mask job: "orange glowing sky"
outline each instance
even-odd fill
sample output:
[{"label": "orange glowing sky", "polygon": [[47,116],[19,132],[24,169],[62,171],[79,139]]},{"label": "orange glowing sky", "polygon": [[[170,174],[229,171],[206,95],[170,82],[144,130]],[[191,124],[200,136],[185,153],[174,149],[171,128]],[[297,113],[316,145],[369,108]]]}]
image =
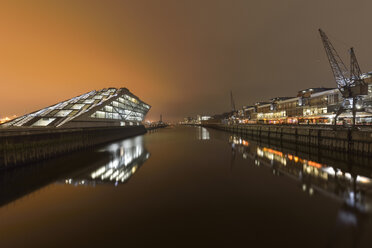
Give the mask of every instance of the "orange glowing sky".
[{"label": "orange glowing sky", "polygon": [[0,117],[16,114],[21,115],[92,90],[107,87],[126,87],[152,107],[147,119],[157,120],[162,112],[165,120],[175,120],[200,113],[212,114],[230,110],[229,91],[233,90],[238,106],[277,96],[294,95],[302,88],[321,86],[335,87],[316,28],[321,27],[346,43],[355,45],[362,69],[366,71],[372,68],[372,63],[370,59],[372,35],[365,31],[370,29],[369,17],[372,4],[368,1],[299,1],[198,0],[179,1],[167,0],[100,1],[90,0],[42,1],[36,0],[28,1],[0,1]]}]

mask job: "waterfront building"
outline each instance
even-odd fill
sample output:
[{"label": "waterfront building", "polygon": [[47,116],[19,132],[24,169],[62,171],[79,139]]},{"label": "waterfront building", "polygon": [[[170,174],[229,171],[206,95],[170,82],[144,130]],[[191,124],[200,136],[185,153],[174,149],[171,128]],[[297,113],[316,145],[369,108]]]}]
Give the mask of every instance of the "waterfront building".
[{"label": "waterfront building", "polygon": [[[253,106],[244,106],[239,113],[239,123],[243,123],[280,124],[330,124],[334,123],[334,117],[341,104],[349,111],[340,114],[338,120],[338,124],[347,123],[352,123],[352,114],[351,112],[353,103],[349,101],[344,102],[342,94],[337,88],[328,88],[321,87],[306,89],[299,91],[296,97],[276,97],[267,102],[258,102]],[[358,111],[356,117],[356,124],[372,124],[372,71],[363,75],[363,79],[368,85],[368,95],[359,97],[356,101],[356,107]]]},{"label": "waterfront building", "polygon": [[242,121],[243,123],[247,123],[254,122],[255,119],[256,121],[257,115],[257,110],[256,106],[244,106],[243,108],[243,112]]},{"label": "waterfront building", "polygon": [[150,108],[150,106],[133,94],[126,88],[106,88],[98,91],[94,90],[84,94],[28,114],[19,117],[3,124],[0,127],[4,128],[9,127],[94,127],[140,125]]},{"label": "waterfront building", "polygon": [[197,115],[197,122],[199,125],[202,121],[206,121],[212,118],[211,116],[203,115]]},{"label": "waterfront building", "polygon": [[298,92],[298,106],[300,107],[302,114],[297,115],[300,117],[298,121],[300,123],[318,123],[331,124],[333,119],[334,114],[339,106],[342,100],[342,96],[338,89],[324,88],[312,88],[304,90]]}]

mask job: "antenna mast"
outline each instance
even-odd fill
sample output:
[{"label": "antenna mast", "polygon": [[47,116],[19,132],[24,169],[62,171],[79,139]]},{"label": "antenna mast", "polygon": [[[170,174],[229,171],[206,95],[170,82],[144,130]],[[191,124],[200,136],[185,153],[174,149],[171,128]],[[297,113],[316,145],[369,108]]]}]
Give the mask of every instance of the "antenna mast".
[{"label": "antenna mast", "polygon": [[231,108],[234,113],[236,111],[235,104],[232,91],[230,91],[231,101]]}]

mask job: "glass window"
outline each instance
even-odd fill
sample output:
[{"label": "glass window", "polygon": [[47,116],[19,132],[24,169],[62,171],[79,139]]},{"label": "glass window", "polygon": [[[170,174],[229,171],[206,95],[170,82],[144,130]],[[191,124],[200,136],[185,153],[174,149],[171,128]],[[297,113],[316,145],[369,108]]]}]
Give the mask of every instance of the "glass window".
[{"label": "glass window", "polygon": [[108,112],[113,112],[113,107],[111,106],[106,106],[105,105],[104,110]]},{"label": "glass window", "polygon": [[84,107],[86,105],[84,104],[74,104],[71,108],[71,109],[78,110]]},{"label": "glass window", "polygon": [[94,101],[94,99],[88,99],[83,102],[87,104],[92,104]]},{"label": "glass window", "polygon": [[71,113],[73,111],[71,110],[61,110],[59,111],[53,116],[58,117],[64,117]]},{"label": "glass window", "polygon": [[91,115],[91,117],[96,118],[105,118],[105,112],[101,111],[96,111],[95,113]]},{"label": "glass window", "polygon": [[40,119],[33,124],[31,125],[34,126],[46,126],[55,120],[57,118],[42,118]]}]

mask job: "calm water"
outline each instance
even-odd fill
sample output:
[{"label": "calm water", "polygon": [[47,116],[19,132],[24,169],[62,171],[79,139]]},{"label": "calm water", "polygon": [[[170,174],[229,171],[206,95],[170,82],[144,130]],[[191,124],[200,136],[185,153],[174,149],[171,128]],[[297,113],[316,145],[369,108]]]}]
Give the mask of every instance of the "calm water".
[{"label": "calm water", "polygon": [[256,141],[219,131],[193,127],[177,127],[164,129],[88,151],[77,153],[47,162],[0,173],[0,247],[122,247],[159,246],[207,246],[288,247],[372,247],[372,180],[372,165],[368,159],[349,156],[332,152],[261,141]]}]

